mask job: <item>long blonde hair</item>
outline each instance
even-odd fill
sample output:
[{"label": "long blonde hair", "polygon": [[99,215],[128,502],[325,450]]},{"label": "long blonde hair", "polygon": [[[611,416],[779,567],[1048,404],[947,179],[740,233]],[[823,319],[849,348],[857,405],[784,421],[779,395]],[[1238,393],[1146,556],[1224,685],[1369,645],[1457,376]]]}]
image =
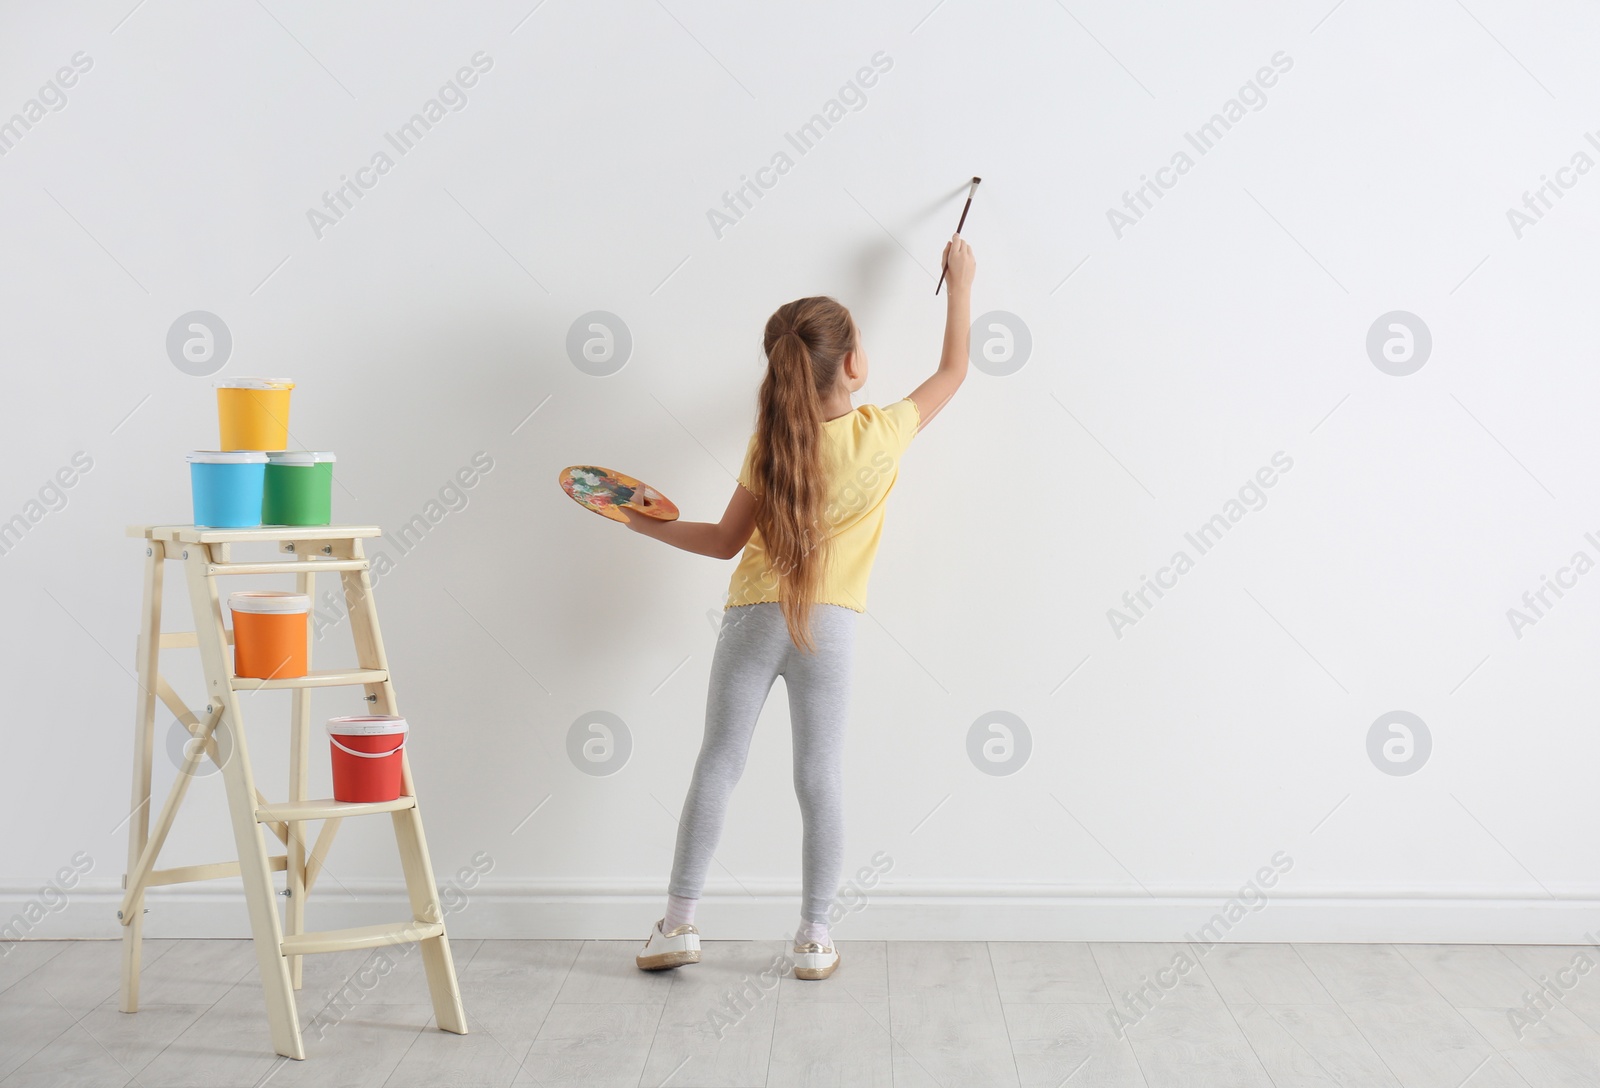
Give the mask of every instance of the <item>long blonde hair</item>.
[{"label": "long blonde hair", "polygon": [[828,469],[822,439],[822,399],[837,381],[845,356],[856,347],[856,327],[848,310],[831,297],[807,297],[779,306],[766,323],[763,345],[769,366],[758,395],[758,413],[752,473],[758,500],[755,522],[779,581],[779,600],[791,638],[802,650],[814,651],[808,620],[830,555],[829,540],[822,522]]}]

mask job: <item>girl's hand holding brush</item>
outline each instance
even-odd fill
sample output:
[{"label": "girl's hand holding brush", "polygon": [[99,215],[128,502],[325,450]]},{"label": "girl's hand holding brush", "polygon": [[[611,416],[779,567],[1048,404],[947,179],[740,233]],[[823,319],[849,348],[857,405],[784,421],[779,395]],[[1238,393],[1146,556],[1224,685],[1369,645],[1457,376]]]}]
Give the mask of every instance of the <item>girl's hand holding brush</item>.
[{"label": "girl's hand holding brush", "polygon": [[943,261],[946,271],[945,279],[952,296],[957,291],[969,292],[973,281],[976,267],[975,257],[969,244],[958,234],[953,234],[943,253]]}]

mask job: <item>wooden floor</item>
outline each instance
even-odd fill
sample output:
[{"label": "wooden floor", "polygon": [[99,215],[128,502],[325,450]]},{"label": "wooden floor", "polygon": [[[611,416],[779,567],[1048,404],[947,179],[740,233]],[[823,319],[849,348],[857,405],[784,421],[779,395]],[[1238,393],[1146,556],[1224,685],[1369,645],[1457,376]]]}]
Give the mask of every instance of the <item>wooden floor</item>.
[{"label": "wooden floor", "polygon": [[[290,1063],[270,1053],[262,998],[248,941],[147,941],[142,1011],[128,1016],[116,1010],[119,945],[111,942],[23,942],[0,958],[0,1086],[261,1086],[583,1086],[842,1085],[1199,1088],[1403,1086],[1407,1088],[1593,1088],[1600,1083],[1600,970],[1570,970],[1585,949],[1545,946],[1217,945],[1181,973],[1169,971],[1182,946],[1155,944],[844,942],[839,973],[824,983],[760,977],[783,952],[781,942],[706,942],[702,964],[670,972],[643,974],[632,965],[633,941],[456,941],[454,947],[472,1034],[457,1037],[434,1030],[418,955],[404,948],[308,958],[300,1009],[310,1058]],[[1517,1025],[1511,1016],[1531,991],[1563,975],[1573,983],[1549,1009]],[[1132,1007],[1124,995],[1149,983],[1149,1000]],[[1111,1022],[1116,1009],[1133,1023],[1121,1037]]]}]

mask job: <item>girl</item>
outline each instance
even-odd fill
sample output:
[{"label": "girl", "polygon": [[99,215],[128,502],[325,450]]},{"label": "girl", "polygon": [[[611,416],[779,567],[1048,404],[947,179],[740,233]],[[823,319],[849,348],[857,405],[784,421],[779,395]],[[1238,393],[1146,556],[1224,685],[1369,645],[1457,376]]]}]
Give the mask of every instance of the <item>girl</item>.
[{"label": "girl", "polygon": [[851,397],[868,379],[868,362],[850,313],[831,297],[806,297],[781,306],[766,323],[763,345],[769,366],[759,392],[757,420],[730,503],[719,523],[664,522],[641,516],[628,517],[630,528],[690,552],[727,559],[744,550],[734,574],[711,668],[704,738],[681,816],[666,908],[635,962],[650,971],[699,962],[699,939],[693,916],[720,835],[730,794],[742,773],[755,724],[776,677],[784,676],[791,710],[795,786],[803,820],[803,903],[793,951],[797,979],[826,979],[840,962],[827,927],[842,868],[841,763],[856,617],[864,609],[868,578],[881,533],[885,501],[897,478],[900,457],[916,432],[929,423],[960,386],[967,372],[971,286],[976,264],[969,246],[956,234],[944,248],[948,294],[942,355],[936,372],[904,399],[885,407],[851,405]]}]

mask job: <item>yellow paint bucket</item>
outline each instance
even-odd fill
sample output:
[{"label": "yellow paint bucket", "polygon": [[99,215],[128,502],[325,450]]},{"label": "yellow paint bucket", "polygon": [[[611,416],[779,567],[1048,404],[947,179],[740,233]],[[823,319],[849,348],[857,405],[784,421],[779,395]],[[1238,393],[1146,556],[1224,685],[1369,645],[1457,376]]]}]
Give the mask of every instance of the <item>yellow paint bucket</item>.
[{"label": "yellow paint bucket", "polygon": [[216,382],[220,432],[220,450],[283,450],[287,448],[290,398],[294,383],[287,379],[240,377]]}]

